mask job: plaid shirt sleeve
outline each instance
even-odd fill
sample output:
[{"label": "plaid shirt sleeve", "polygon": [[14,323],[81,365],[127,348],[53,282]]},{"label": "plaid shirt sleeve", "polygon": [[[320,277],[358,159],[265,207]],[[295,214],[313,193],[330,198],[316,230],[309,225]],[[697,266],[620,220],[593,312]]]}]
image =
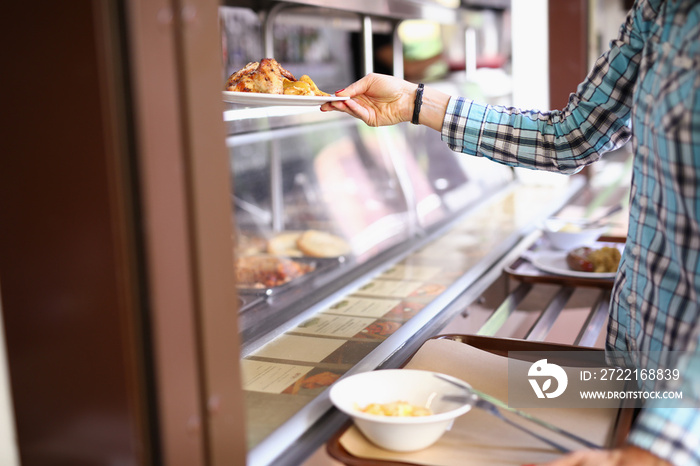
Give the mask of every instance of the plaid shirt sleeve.
[{"label": "plaid shirt sleeve", "polygon": [[630,13],[616,40],[612,41],[610,49],[600,57],[586,79],[570,97],[568,104],[564,109],[548,112],[524,110],[510,107],[483,105],[461,97],[451,97],[442,126],[442,139],[454,151],[485,157],[506,165],[566,173],[575,173],[585,166],[597,160],[602,153],[622,146],[631,136],[630,121],[633,89],[637,75],[643,41],[635,25],[638,19]]}]

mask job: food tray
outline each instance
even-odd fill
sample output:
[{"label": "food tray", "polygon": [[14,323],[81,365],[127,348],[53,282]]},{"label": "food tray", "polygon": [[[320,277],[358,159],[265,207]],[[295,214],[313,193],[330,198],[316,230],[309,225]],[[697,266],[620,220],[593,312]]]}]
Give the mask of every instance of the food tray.
[{"label": "food tray", "polygon": [[[570,361],[561,354],[566,351],[605,351],[584,347],[554,343],[549,343],[471,335],[453,334],[433,336],[431,339],[447,339],[469,345],[479,349],[503,356],[507,356],[510,351],[524,352],[529,351],[547,351],[556,352],[557,356],[554,360],[558,364],[577,363],[581,362],[577,359]],[[342,445],[340,440],[346,430],[352,426],[353,422],[349,419],[331,438],[326,444],[326,450],[331,457],[345,465],[354,466],[382,466],[415,465],[415,463],[364,458],[357,457],[348,452]],[[609,447],[618,447],[624,444],[638,410],[634,408],[626,408],[623,403],[623,408],[619,410]]]},{"label": "food tray", "polygon": [[237,285],[237,289],[240,295],[259,296],[274,296],[308,282],[336,267],[342,262],[344,258],[334,258],[330,259],[322,258],[298,257],[290,258],[288,259],[298,263],[302,263],[313,267],[310,271],[303,275],[293,279],[281,285],[272,287],[252,287],[241,285]]},{"label": "food tray", "polygon": [[248,309],[254,306],[263,301],[263,297],[251,294],[239,294],[238,298],[239,300],[239,311],[243,311]]}]

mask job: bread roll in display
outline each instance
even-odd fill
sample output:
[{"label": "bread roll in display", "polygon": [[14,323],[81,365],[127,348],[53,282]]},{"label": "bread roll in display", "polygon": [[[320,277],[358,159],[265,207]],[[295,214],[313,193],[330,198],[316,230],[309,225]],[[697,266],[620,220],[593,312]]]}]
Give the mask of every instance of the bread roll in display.
[{"label": "bread roll in display", "polygon": [[301,236],[303,232],[293,231],[279,233],[267,241],[267,252],[270,254],[291,257],[300,257],[304,255],[298,248],[296,243]]},{"label": "bread roll in display", "polygon": [[304,254],[313,257],[326,258],[343,256],[350,253],[350,246],[347,241],[340,237],[329,233],[316,230],[307,230],[297,239],[296,244],[299,250]]}]

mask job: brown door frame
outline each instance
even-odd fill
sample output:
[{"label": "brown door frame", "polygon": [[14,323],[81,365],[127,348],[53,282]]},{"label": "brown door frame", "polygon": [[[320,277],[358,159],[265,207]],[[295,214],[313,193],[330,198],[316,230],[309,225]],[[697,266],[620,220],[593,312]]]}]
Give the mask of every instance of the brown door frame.
[{"label": "brown door frame", "polygon": [[152,392],[145,306],[134,194],[133,159],[130,154],[120,42],[121,15],[116,3],[79,0],[70,4],[17,2],[6,5],[0,25],[4,43],[10,44],[3,81],[4,95],[3,155],[0,173],[0,284],[10,384],[20,464],[90,464],[126,461],[145,465],[157,460],[160,451],[154,437],[158,425],[148,411]]},{"label": "brown door frame", "polygon": [[221,98],[221,62],[218,2],[211,0],[133,0],[129,2],[136,109],[140,170],[144,211],[149,284],[151,288],[151,312],[163,458],[166,464],[211,464],[232,465],[245,463],[246,443],[243,402],[239,366],[239,343],[233,268],[230,169],[226,147]]},{"label": "brown door frame", "polygon": [[230,182],[220,97],[221,77],[217,1],[131,0],[125,2],[78,0],[69,4],[13,2],[6,7],[1,26],[4,42],[12,44],[3,83],[6,90],[2,166],[0,173],[0,284],[10,383],[21,464],[94,464],[114,462],[178,465],[245,464],[245,436],[239,368],[239,346],[231,248]]}]

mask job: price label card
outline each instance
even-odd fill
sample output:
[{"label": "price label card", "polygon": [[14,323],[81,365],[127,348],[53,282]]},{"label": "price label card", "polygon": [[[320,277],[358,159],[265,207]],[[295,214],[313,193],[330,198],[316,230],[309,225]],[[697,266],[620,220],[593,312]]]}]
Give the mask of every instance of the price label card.
[{"label": "price label card", "polygon": [[319,314],[293,329],[292,332],[313,335],[330,336],[344,338],[351,338],[375,321],[375,319],[367,318],[351,317],[323,314]]},{"label": "price label card", "polygon": [[378,318],[383,316],[400,304],[401,300],[389,299],[374,299],[349,296],[333,305],[324,312],[330,314],[365,317],[371,317]]},{"label": "price label card", "polygon": [[418,289],[422,284],[422,282],[414,281],[400,281],[376,279],[360,288],[355,294],[367,296],[380,297],[406,298]]},{"label": "price label card", "polygon": [[435,276],[441,271],[441,267],[434,266],[416,265],[398,264],[385,271],[381,276],[381,278],[403,280],[414,280],[425,281],[429,280]]},{"label": "price label card", "polygon": [[257,351],[252,356],[264,358],[315,363],[320,362],[335,351],[344,344],[344,340],[292,335],[285,334],[273,340]]},{"label": "price label card", "polygon": [[314,367],[266,362],[243,359],[241,362],[241,369],[243,381],[243,389],[247,391],[263,392],[268,393],[281,393],[287,388],[310,371]]}]

